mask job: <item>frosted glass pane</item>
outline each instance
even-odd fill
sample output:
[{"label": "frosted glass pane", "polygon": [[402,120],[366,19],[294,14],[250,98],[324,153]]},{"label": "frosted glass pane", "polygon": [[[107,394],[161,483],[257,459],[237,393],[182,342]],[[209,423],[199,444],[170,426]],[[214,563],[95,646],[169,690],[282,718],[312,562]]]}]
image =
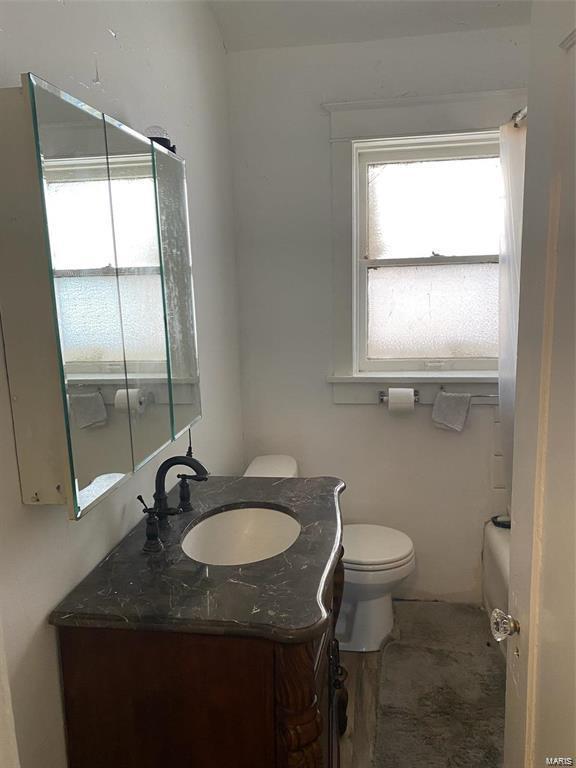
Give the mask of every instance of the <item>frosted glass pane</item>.
[{"label": "frosted glass pane", "polygon": [[[151,161],[148,156],[148,164],[143,161],[141,169],[136,166],[137,171],[143,173],[147,170],[149,175],[135,178],[124,177],[128,171],[119,164],[111,169],[114,213],[114,239],[112,237],[112,224],[110,212],[110,195],[108,178],[59,181],[50,181],[46,186],[46,196],[52,257],[52,262],[56,270],[89,269],[115,266],[114,240],[117,251],[122,255],[122,267],[158,266],[158,245]],[[79,167],[78,172],[86,175],[86,169]],[[67,175],[73,172],[67,169]]]},{"label": "frosted glass pane", "polygon": [[152,176],[151,158],[148,157],[148,171],[150,175],[144,178],[117,178],[113,169],[111,169],[112,182],[112,195],[114,218],[114,233],[119,267],[159,266],[159,259],[154,184]]},{"label": "frosted glass pane", "polygon": [[453,264],[455,265],[391,267],[368,269],[368,358],[381,359],[498,357],[498,264]]},{"label": "frosted glass pane", "polygon": [[55,270],[115,267],[115,262],[109,197],[108,180],[51,182],[46,185],[46,203],[48,218],[52,263]]},{"label": "frosted glass pane", "polygon": [[372,259],[383,258],[417,258],[430,257],[433,252],[445,256],[483,255],[499,253],[499,242],[503,213],[503,188],[499,158],[476,158],[471,159],[369,164],[368,172],[368,257]]},{"label": "frosted glass pane", "polygon": [[62,352],[65,363],[80,361],[99,362],[122,362],[124,358],[118,303],[118,293],[117,278],[113,276],[59,277],[54,280]]},{"label": "frosted glass pane", "polygon": [[[54,280],[64,362],[123,362],[124,354],[118,309],[118,288],[116,276],[88,276],[84,277],[60,277]],[[123,316],[124,333],[130,340],[126,350],[128,361],[157,361],[165,363],[164,326],[162,307],[156,300],[161,287],[159,274],[153,275],[132,275],[123,282],[123,301],[127,308]]]},{"label": "frosted glass pane", "polygon": [[166,352],[161,279],[159,274],[120,275],[119,279],[121,289],[122,311],[125,351],[128,372],[135,369],[131,363],[138,361],[156,361],[160,364],[155,370],[166,371]]}]

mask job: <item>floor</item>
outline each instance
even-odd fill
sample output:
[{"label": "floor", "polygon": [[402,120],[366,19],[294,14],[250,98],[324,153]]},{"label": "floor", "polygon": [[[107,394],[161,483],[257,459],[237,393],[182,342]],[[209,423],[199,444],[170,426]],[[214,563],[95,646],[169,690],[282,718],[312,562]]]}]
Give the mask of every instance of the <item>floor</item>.
[{"label": "floor", "polygon": [[346,668],[348,675],[346,684],[348,692],[348,726],[340,744],[341,768],[372,768],[372,763],[375,744],[377,704],[381,653],[360,653],[340,652],[341,664]]},{"label": "floor", "polygon": [[408,601],[395,603],[396,621],[394,635],[381,652],[364,654],[342,653],[342,663],[348,669],[349,727],[341,743],[341,764],[342,768],[430,768],[500,768],[501,760],[504,714],[505,668],[503,656],[489,634],[487,616],[476,606],[429,602]]}]

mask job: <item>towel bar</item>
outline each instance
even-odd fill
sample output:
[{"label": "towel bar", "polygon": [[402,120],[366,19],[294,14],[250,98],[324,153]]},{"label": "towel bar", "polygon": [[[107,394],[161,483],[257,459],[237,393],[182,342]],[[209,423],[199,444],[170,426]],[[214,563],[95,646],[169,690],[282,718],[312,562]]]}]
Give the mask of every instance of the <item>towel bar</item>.
[{"label": "towel bar", "polygon": [[479,394],[471,394],[471,398],[476,398],[480,397],[483,398],[498,399],[500,395],[496,394],[483,394],[477,393]]},{"label": "towel bar", "polygon": [[[500,398],[498,394],[490,394],[472,393],[470,398],[479,398],[496,399]],[[439,386],[440,391],[446,391],[444,387],[444,385]]]}]

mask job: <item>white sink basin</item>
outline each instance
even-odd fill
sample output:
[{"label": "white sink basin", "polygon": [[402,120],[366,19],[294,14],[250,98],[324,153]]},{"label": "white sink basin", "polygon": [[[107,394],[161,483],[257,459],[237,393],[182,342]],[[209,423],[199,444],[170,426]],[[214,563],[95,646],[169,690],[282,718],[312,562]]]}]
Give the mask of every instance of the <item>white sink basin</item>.
[{"label": "white sink basin", "polygon": [[301,526],[294,518],[280,509],[268,507],[234,507],[218,512],[195,525],[183,539],[182,548],[185,554],[196,561],[213,565],[238,565],[257,562],[273,557],[287,550],[296,540],[300,534]]}]

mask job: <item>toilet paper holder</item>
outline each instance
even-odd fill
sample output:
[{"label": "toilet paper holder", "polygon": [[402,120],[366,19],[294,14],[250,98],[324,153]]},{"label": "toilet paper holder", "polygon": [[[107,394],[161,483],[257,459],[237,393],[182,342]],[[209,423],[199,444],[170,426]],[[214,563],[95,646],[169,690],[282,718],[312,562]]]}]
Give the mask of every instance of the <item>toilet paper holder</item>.
[{"label": "toilet paper holder", "polygon": [[[386,404],[388,401],[388,390],[380,390],[378,393],[378,404]],[[420,397],[419,390],[415,389],[414,392],[414,401],[417,405],[420,401]]]}]

